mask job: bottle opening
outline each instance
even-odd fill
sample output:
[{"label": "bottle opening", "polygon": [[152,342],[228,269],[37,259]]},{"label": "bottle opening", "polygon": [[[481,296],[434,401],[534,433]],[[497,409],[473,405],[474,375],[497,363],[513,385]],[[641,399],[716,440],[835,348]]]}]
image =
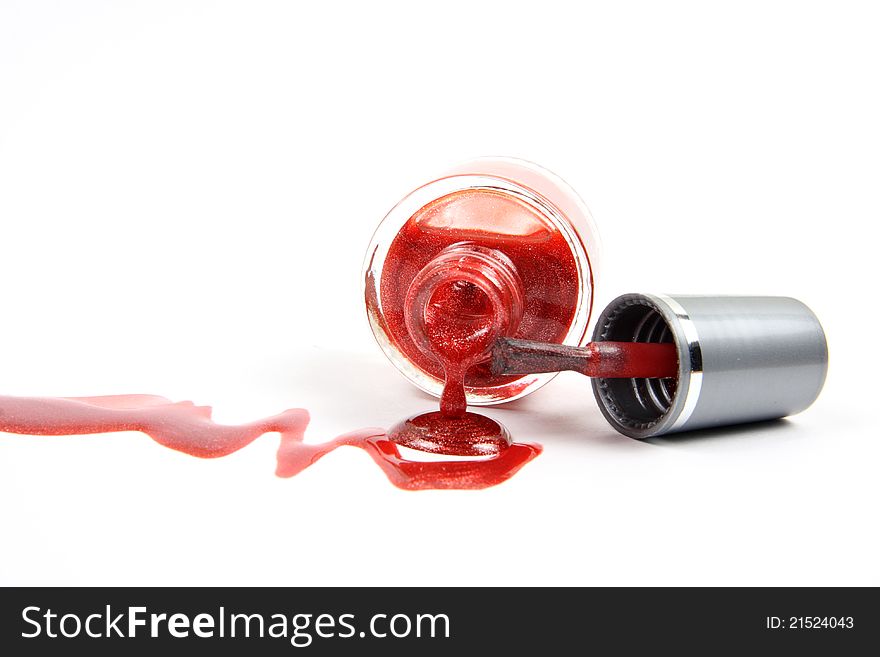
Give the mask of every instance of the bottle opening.
[{"label": "bottle opening", "polygon": [[[595,385],[605,407],[622,425],[639,429],[647,428],[659,421],[672,407],[677,387],[677,378],[650,379],[633,378],[629,379],[597,379]],[[613,308],[609,307],[604,323],[597,331],[598,339],[605,341],[639,342],[646,343],[673,343],[672,330],[662,315],[644,300],[628,299]]]},{"label": "bottle opening", "polygon": [[513,262],[501,251],[469,242],[459,242],[446,247],[419,272],[409,287],[404,308],[406,326],[414,342],[422,352],[440,363],[448,373],[450,367],[463,370],[488,359],[495,338],[516,333],[523,311],[523,296],[522,283]]}]

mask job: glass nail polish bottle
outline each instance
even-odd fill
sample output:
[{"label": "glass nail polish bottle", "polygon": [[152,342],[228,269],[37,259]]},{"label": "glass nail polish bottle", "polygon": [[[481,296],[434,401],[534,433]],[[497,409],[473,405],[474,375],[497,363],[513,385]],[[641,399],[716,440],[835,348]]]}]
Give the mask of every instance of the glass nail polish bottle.
[{"label": "glass nail polish bottle", "polygon": [[600,247],[598,235],[589,212],[575,192],[560,178],[533,163],[509,158],[483,158],[464,163],[407,195],[387,215],[377,229],[367,250],[364,271],[366,309],[373,333],[385,354],[412,383],[432,395],[440,396],[446,380],[462,374],[467,404],[477,405],[497,404],[524,396],[552,379],[553,373],[506,376],[492,375],[487,364],[490,346],[499,335],[573,345],[584,344],[593,300]]}]

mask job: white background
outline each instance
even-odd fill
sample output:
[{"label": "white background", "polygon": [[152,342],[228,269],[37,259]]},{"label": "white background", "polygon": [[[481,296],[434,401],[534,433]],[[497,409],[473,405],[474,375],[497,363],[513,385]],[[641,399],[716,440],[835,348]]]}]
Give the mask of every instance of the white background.
[{"label": "white background", "polygon": [[45,438],[0,435],[0,581],[4,584],[633,584],[878,585],[878,462],[875,283],[880,170],[880,21],[871,3],[670,3],[448,2],[439,3],[5,2],[0,5],[0,393],[22,395],[152,393],[214,405],[217,420],[236,423],[301,405],[313,413],[308,438],[317,442],[361,426],[384,426],[436,403],[410,386],[382,356],[364,319],[360,285],[361,259],[376,223],[400,197],[455,163],[479,155],[525,156],[559,173],[586,198],[606,243],[598,307],[622,292],[784,294],[805,300],[825,324],[832,358],[827,386],[813,409],[780,424],[640,443],[615,434],[600,416],[585,379],[567,373],[524,401],[489,410],[520,439],[543,442],[546,452],[508,483],[482,492],[400,492],[360,450],[342,449],[291,481],[273,477],[275,434],[228,458],[206,462],[159,447],[140,434]]}]

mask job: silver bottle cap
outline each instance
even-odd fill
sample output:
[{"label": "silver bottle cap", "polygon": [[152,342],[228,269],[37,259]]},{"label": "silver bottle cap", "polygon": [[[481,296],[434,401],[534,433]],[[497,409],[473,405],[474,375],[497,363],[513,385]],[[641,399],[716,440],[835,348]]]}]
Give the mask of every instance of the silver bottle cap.
[{"label": "silver bottle cap", "polygon": [[679,379],[593,379],[592,386],[602,413],[615,429],[627,436],[640,439],[676,432],[779,418],[802,411],[816,399],[826,378],[828,359],[826,339],[818,319],[806,305],[794,299],[783,297],[687,296],[627,294],[612,301],[597,320],[593,341],[675,342],[679,358]]}]

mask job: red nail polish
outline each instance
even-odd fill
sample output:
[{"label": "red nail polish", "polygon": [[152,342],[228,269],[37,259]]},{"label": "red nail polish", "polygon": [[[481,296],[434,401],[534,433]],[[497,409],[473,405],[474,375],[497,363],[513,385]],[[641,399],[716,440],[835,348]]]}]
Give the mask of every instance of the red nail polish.
[{"label": "red nail polish", "polygon": [[587,208],[572,189],[554,174],[532,163],[513,159],[488,158],[471,161],[410,193],[392,209],[379,226],[368,249],[365,267],[365,298],[368,315],[375,336],[386,355],[409,380],[422,389],[441,398],[441,412],[448,417],[462,417],[466,403],[479,405],[499,403],[527,395],[551,379],[554,373],[502,376],[491,373],[488,362],[492,343],[500,336],[574,345],[584,344],[592,304],[599,251],[598,235]]}]

